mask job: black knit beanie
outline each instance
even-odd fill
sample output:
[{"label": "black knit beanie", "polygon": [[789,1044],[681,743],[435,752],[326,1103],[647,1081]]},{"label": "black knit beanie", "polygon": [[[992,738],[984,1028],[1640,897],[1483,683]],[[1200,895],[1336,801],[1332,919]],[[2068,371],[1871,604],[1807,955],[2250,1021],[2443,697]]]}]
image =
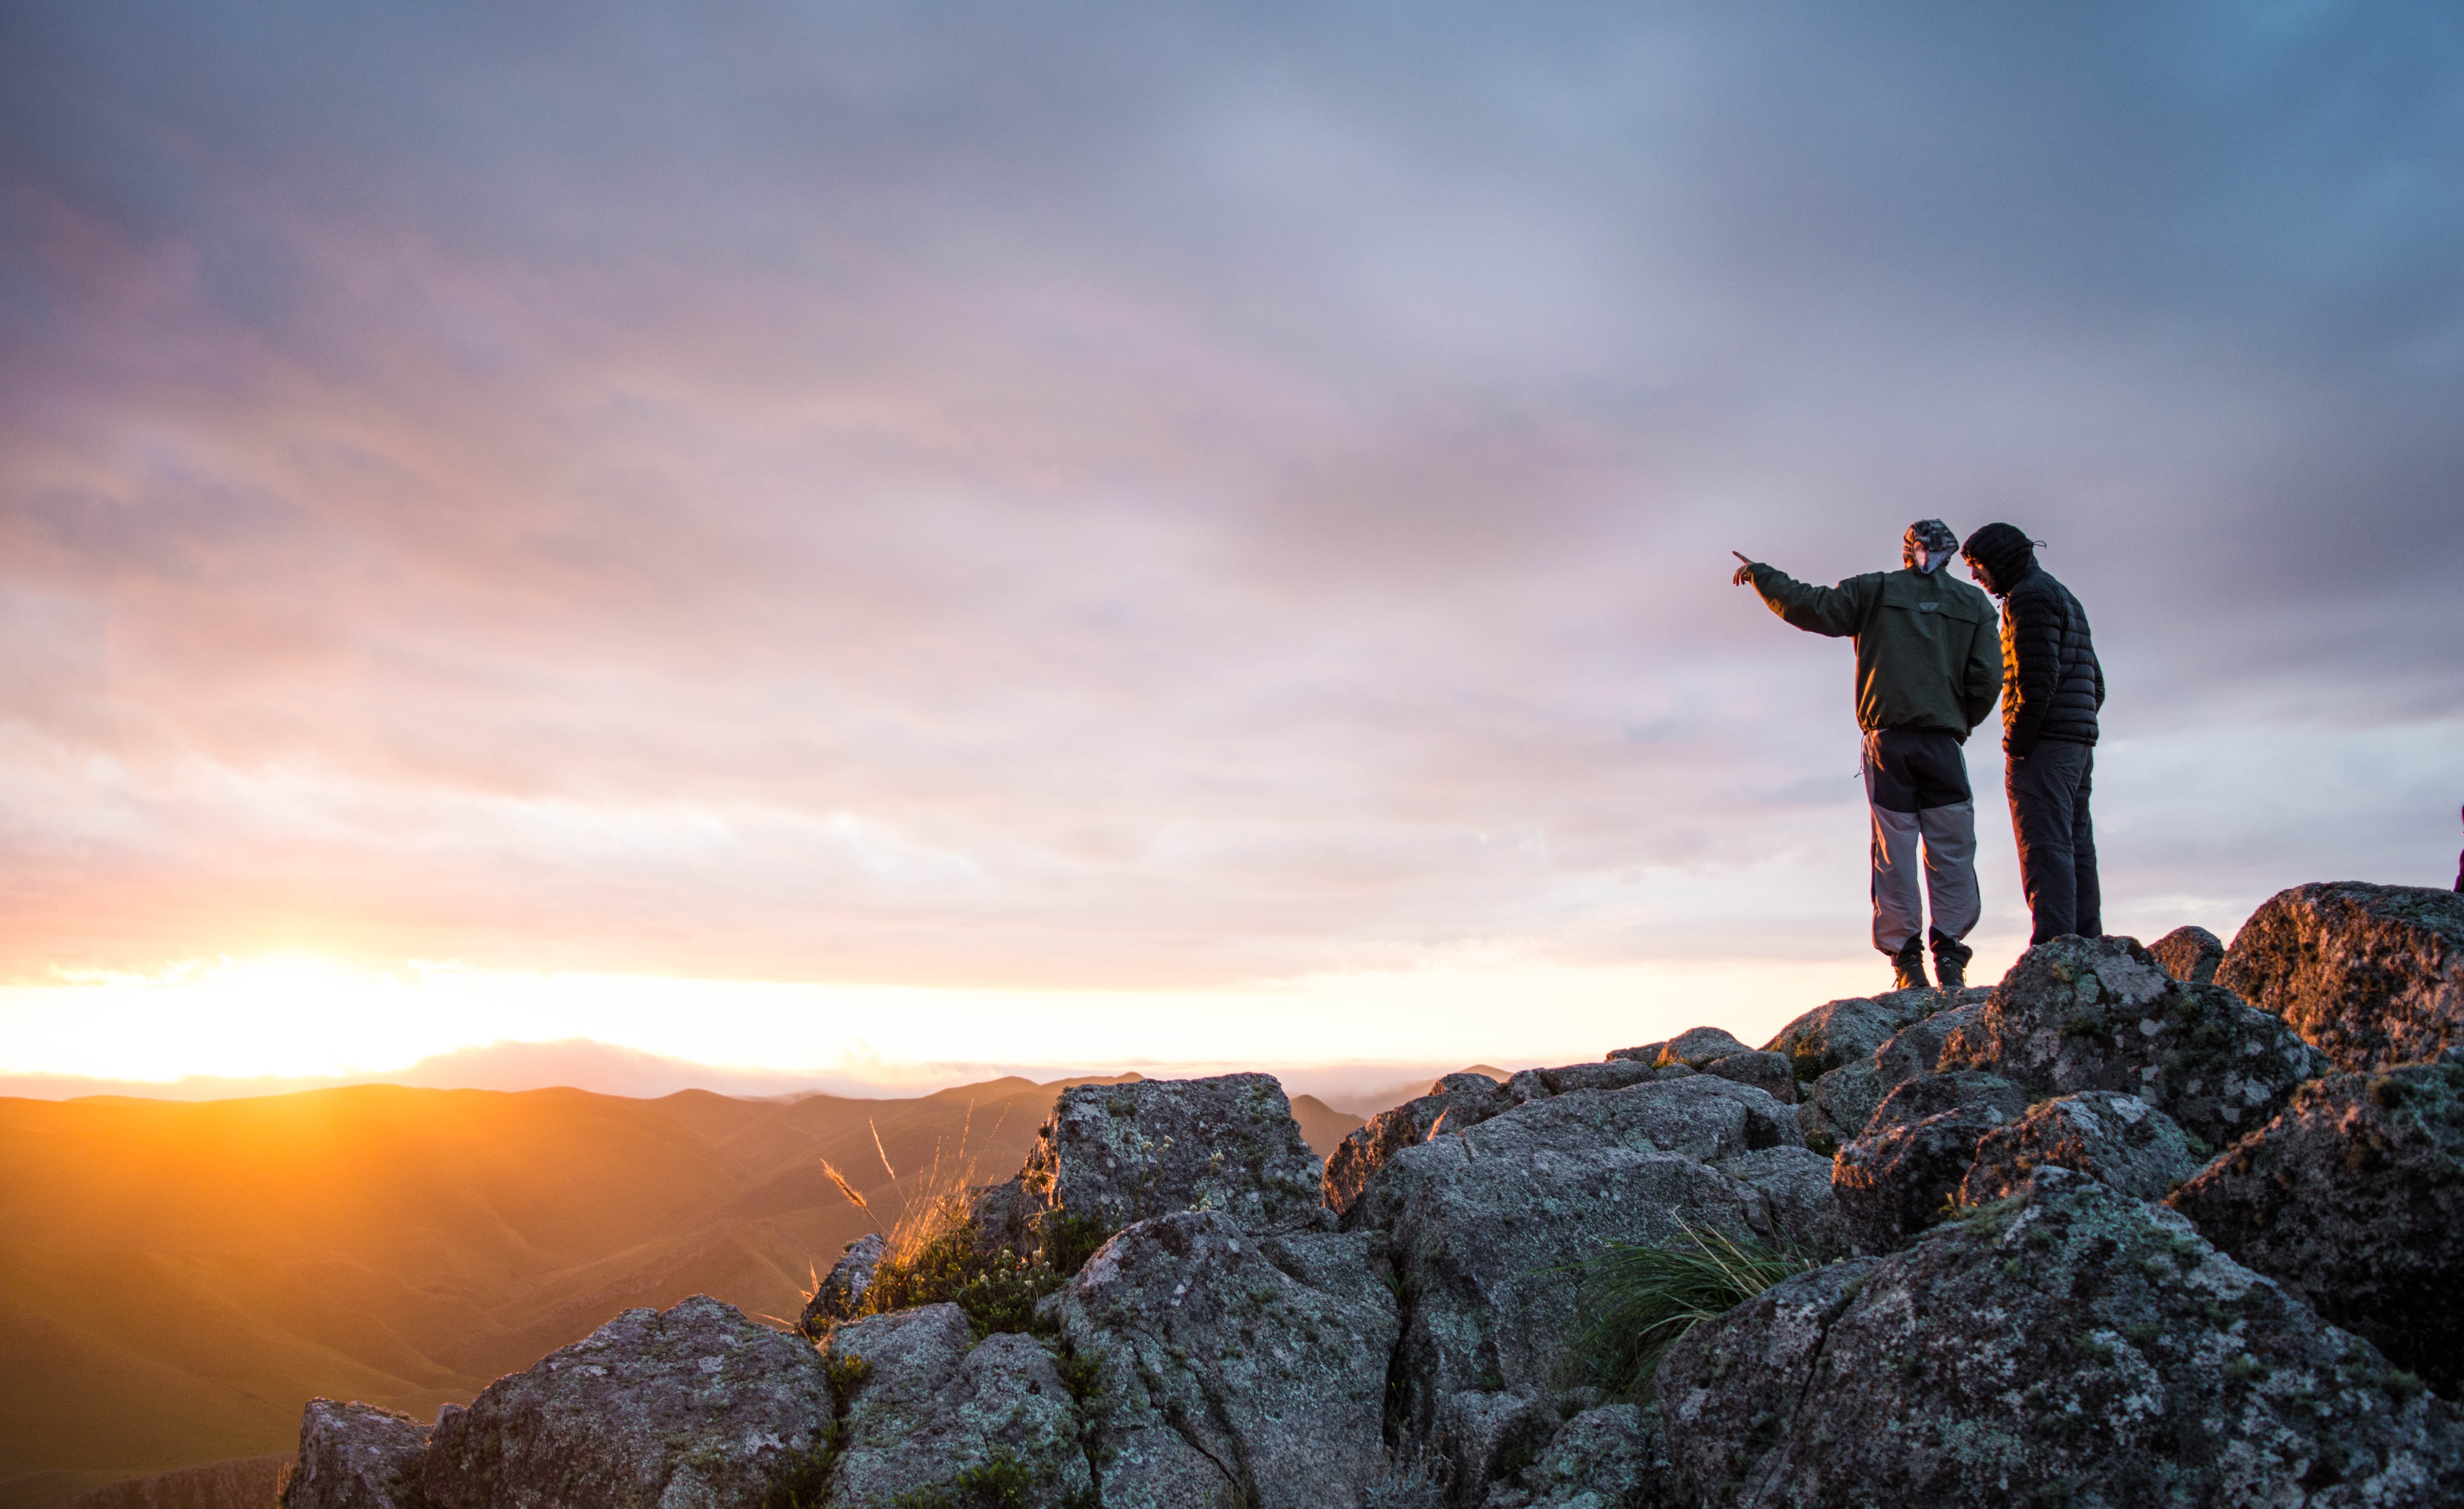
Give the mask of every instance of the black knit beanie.
[{"label": "black knit beanie", "polygon": [[1957,536],[1940,519],[1920,520],[1909,525],[1903,536],[1903,565],[1914,567],[1918,550],[1947,555],[1956,549],[1959,544]]},{"label": "black knit beanie", "polygon": [[2025,532],[2011,524],[1997,521],[1980,528],[1969,537],[1962,550],[1973,570],[1981,567],[1990,590],[2005,595],[2035,568],[2034,542]]}]

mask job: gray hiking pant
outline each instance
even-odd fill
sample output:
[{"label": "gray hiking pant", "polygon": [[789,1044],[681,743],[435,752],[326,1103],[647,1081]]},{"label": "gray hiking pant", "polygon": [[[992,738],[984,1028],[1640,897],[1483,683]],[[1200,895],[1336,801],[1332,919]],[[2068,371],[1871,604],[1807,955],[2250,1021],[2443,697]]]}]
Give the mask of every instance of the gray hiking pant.
[{"label": "gray hiking pant", "polygon": [[1961,961],[1969,955],[1956,945],[1980,921],[1981,901],[1975,875],[1975,812],[1959,741],[1946,732],[1889,728],[1865,735],[1862,766],[1871,810],[1873,940],[1878,950],[1892,956],[1925,931],[1925,902],[1929,899],[1937,954],[1946,941]]}]

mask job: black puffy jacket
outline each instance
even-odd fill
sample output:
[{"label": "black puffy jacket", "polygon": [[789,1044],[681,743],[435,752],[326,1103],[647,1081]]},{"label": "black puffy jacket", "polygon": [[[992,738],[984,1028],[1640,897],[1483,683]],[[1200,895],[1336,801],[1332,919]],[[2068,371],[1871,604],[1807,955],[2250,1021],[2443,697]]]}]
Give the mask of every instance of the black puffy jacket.
[{"label": "black puffy jacket", "polygon": [[2042,740],[2055,740],[2095,745],[2099,735],[2098,715],[2106,692],[2086,614],[2073,593],[2031,559],[2017,582],[2007,588],[2002,620],[2004,747],[2007,753],[2024,757]]}]

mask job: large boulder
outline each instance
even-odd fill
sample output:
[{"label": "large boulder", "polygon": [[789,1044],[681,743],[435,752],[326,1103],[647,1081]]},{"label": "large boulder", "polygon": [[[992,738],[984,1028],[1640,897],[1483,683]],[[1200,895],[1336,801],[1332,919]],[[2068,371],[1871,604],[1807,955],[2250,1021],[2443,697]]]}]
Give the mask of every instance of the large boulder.
[{"label": "large boulder", "polygon": [[1611,1404],[1584,1409],[1556,1429],[1528,1466],[1489,1488],[1481,1502],[1482,1509],[1672,1509],[1683,1502],[1682,1484],[1668,1457],[1656,1411],[1630,1404]]},{"label": "large boulder", "polygon": [[1195,1209],[1221,1210],[1246,1231],[1290,1230],[1315,1223],[1322,1202],[1322,1164],[1303,1139],[1280,1082],[1267,1074],[1240,1074],[1204,1078],[1076,1086],[1061,1092],[1020,1177],[1026,1195],[1050,1209],[1093,1221],[1108,1232],[1156,1215]]},{"label": "large boulder", "polygon": [[2226,988],[2178,981],[2131,939],[2063,937],[2029,949],[2004,977],[1975,1021],[1959,1028],[1943,1049],[1941,1067],[1988,1069],[2049,1096],[2097,1089],[2132,1093],[2164,1110],[2210,1152],[2272,1119],[2300,1082],[2325,1070],[2323,1058],[2279,1019],[2249,1006]]},{"label": "large boulder", "polygon": [[966,1317],[957,1304],[940,1303],[873,1316],[835,1328],[825,1346],[831,1376],[846,1381],[837,1404],[842,1415],[826,1502],[834,1509],[895,1509],[942,1495],[951,1502],[970,1501],[970,1491],[1009,1477],[1027,1502],[1093,1501],[1094,1486],[1078,1408],[1052,1357],[1039,1342],[1020,1334],[996,1334],[974,1345]]},{"label": "large boulder", "polygon": [[2133,1198],[2158,1202],[2200,1166],[2182,1129],[2168,1116],[2131,1095],[2108,1091],[2089,1091],[2042,1102],[2013,1123],[1990,1131],[1978,1144],[1973,1163],[1962,1180],[1960,1199],[1976,1206],[2008,1197],[2024,1186],[2036,1167],[2058,1166],[2084,1173]]},{"label": "large boulder", "polygon": [[2196,1224],[2203,1235],[2238,1260],[2299,1292],[2321,1314],[2366,1338],[2453,1399],[2464,1376],[2464,1066],[2402,1066],[2383,1076],[2339,1075],[2304,1087],[2281,1115],[2187,1182],[2168,1202]]},{"label": "large boulder", "polygon": [[799,1328],[804,1335],[819,1336],[828,1325],[859,1316],[863,1301],[876,1269],[889,1251],[887,1237],[875,1232],[847,1244],[828,1274],[816,1286],[800,1315]]},{"label": "large boulder", "polygon": [[2165,1505],[2431,1506],[2464,1496],[2464,1431],[2453,1408],[2389,1367],[2375,1348],[2321,1320],[2300,1299],[2204,1243],[2186,1220],[2064,1169],[2043,1169],[2015,1199],[1942,1228],[1899,1254],[1816,1268],[1694,1328],[1662,1361],[1656,1383],[1672,1456],[1707,1509],[1785,1506]]},{"label": "large boulder", "polygon": [[2264,1010],[2281,1017],[2343,1071],[2365,1072],[2408,1062],[2431,1060],[2464,1042],[2464,893],[2428,888],[2340,882],[2303,885],[2278,894],[2260,906],[2238,932],[2215,979]]},{"label": "large boulder", "polygon": [[[1429,1439],[1441,1404],[1463,1391],[1553,1391],[1580,1325],[1575,1267],[1609,1242],[1658,1243],[1688,1225],[1813,1244],[1820,1233],[1803,1229],[1829,1213],[1805,1211],[1710,1164],[1794,1144],[1794,1129],[1786,1110],[1763,1093],[1704,1075],[1610,1092],[1580,1092],[1532,1103],[1468,1130],[1398,1152],[1346,1221],[1383,1232],[1406,1300],[1398,1370],[1413,1435]],[[1748,1165],[1748,1171],[1774,1184],[1790,1178],[1788,1168]]]},{"label": "large boulder", "polygon": [[1106,1509],[1210,1509],[1250,1503],[1262,1509],[1356,1509],[1389,1466],[1383,1433],[1388,1364],[1397,1331],[1397,1306],[1368,1237],[1322,1232],[1256,1235],[1220,1212],[1173,1214],[1132,1225],[1102,1248],[1048,1307],[1068,1347],[1101,1365],[1103,1403],[1092,1436]]},{"label": "large boulder", "polygon": [[1422,1143],[1441,1130],[1461,1131],[1514,1106],[1500,1082],[1479,1074],[1461,1073],[1445,1076],[1433,1083],[1428,1093],[1372,1118],[1367,1124],[1350,1133],[1326,1163],[1322,1185],[1324,1204],[1340,1215],[1355,1202],[1373,1175],[1399,1149]]},{"label": "large boulder", "polygon": [[2026,1112],[2026,1093],[1996,1076],[1966,1072],[1918,1077],[1895,1089],[1877,1112],[1867,1133],[1840,1149],[1834,1162],[1831,1180],[1837,1212],[1855,1248],[1867,1253],[1891,1252],[1939,1218],[1960,1188],[1981,1141]]},{"label": "large boulder", "polygon": [[586,1338],[487,1387],[466,1409],[449,1407],[440,1413],[425,1461],[423,1492],[429,1509],[599,1509],[609,1504],[637,1504],[664,1509],[707,1509],[759,1500],[804,1470],[821,1444],[831,1408],[823,1365],[808,1342],[753,1322],[733,1307],[697,1295],[666,1311],[628,1309]]},{"label": "large boulder", "polygon": [[282,1509],[420,1509],[423,1462],[429,1436],[429,1428],[408,1416],[369,1405],[316,1398],[303,1410],[297,1461],[278,1498]]},{"label": "large boulder", "polygon": [[2148,945],[2149,952],[2173,978],[2194,984],[2213,983],[2226,952],[2224,943],[2203,926],[2188,925],[2171,931]]}]

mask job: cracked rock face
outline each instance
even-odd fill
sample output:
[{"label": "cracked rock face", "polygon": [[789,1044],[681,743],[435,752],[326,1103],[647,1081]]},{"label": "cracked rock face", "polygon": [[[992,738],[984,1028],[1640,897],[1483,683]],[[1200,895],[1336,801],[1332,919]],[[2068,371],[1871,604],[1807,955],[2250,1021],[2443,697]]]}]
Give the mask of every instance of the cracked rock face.
[{"label": "cracked rock face", "polygon": [[2162,1201],[2175,1185],[2197,1171],[2200,1161],[2190,1150],[2186,1134],[2170,1118],[2133,1096],[2108,1091],[2091,1091],[2045,1101],[2010,1125],[1991,1131],[1978,1144],[1974,1163],[1963,1179],[1961,1199],[1977,1206],[2013,1194],[2038,1167],[2058,1166],[2087,1174],[2122,1193],[2145,1201]]},{"label": "cracked rock face", "polygon": [[2304,1087],[2280,1116],[2191,1178],[2168,1202],[2228,1254],[2299,1292],[2320,1313],[2365,1337],[2453,1399],[2464,1379],[2464,1066],[2417,1064],[2378,1076],[2342,1074]]},{"label": "cracked rock face", "polygon": [[406,1415],[368,1405],[318,1398],[304,1408],[297,1463],[279,1497],[282,1509],[420,1509],[423,1463],[429,1429]]},{"label": "cracked rock face", "polygon": [[[1348,1224],[1384,1232],[1405,1300],[1399,1365],[1414,1436],[1429,1440],[1442,1402],[1465,1391],[1553,1392],[1580,1320],[1573,1265],[1595,1254],[1603,1241],[1666,1241],[1684,1224],[1815,1244],[1818,1232],[1792,1229],[1803,1208],[1708,1165],[1795,1143],[1787,1110],[1760,1092],[1705,1075],[1611,1092],[1580,1092],[1532,1103],[1470,1129],[1398,1152],[1352,1212]],[[1789,1181],[1788,1167],[1753,1165],[1749,1170],[1771,1183]]]},{"label": "cracked rock face", "polygon": [[1706,1507],[2037,1505],[2058,1484],[2073,1506],[2309,1505],[2431,1506],[2464,1495],[2464,1431],[2452,1406],[2391,1376],[2376,1348],[2322,1321],[2294,1296],[2210,1247],[2182,1218],[2064,1170],[2046,1169],[2013,1202],[1944,1227],[1897,1255],[1830,1265],[1783,1283],[1686,1335],[1661,1366],[1657,1387],[1672,1456]]},{"label": "cracked rock face", "polygon": [[2464,1043],[2464,894],[2426,888],[2340,882],[2304,885],[2280,893],[2259,907],[2238,932],[2215,979],[2259,1008],[2281,1017],[2342,1070],[2363,1072],[2431,1059]]},{"label": "cracked rock face", "polygon": [[2035,1090],[2060,1096],[2092,1089],[2129,1092],[2167,1112],[2192,1138],[2215,1148],[2271,1120],[2299,1083],[2324,1071],[2324,1059],[2279,1019],[2246,1004],[2229,988],[2175,981],[2148,952],[2127,938],[2059,938],[2027,950],[1998,986],[1975,1021],[1959,1028],[1943,1049],[1942,1067],[1988,1069]]},{"label": "cracked rock face", "polygon": [[[1356,1201],[1370,1179],[1397,1150],[1422,1143],[1439,1130],[1462,1131],[1515,1105],[1500,1083],[1483,1075],[1465,1073],[1445,1076],[1431,1085],[1429,1093],[1372,1118],[1366,1125],[1350,1133],[1326,1164],[1322,1188],[1324,1204],[1340,1216]],[[1647,1070],[1620,1065],[1637,1070],[1637,1077],[1647,1077]]]},{"label": "cracked rock face", "polygon": [[1933,990],[1910,990],[1877,999],[1876,1005],[1925,1011],[1884,1039],[1867,1058],[1823,1073],[1805,1092],[1796,1115],[1801,1133],[1809,1140],[1822,1136],[1840,1145],[1865,1134],[1882,1101],[1900,1085],[1936,1071],[1947,1037],[1982,1014],[1981,991],[1967,991],[1954,998]]},{"label": "cracked rock face", "polygon": [[1020,1177],[1025,1196],[1046,1208],[1094,1219],[1112,1232],[1149,1217],[1194,1209],[1220,1210],[1249,1231],[1289,1230],[1316,1223],[1321,1206],[1323,1166],[1303,1140],[1280,1083],[1268,1074],[1240,1074],[1205,1078],[1077,1086],[1061,1092]]},{"label": "cracked rock face", "polygon": [[2148,951],[2173,978],[2194,984],[2213,983],[2226,952],[2224,943],[2204,927],[2191,925],[2175,929],[2148,945]]},{"label": "cracked rock face", "polygon": [[2026,1112],[2026,1093],[1998,1076],[1972,1072],[1923,1076],[1900,1087],[1883,1102],[1866,1135],[1842,1147],[1833,1163],[1832,1183],[1837,1211],[1856,1249],[1868,1253],[1890,1253],[1941,1217],[1947,1202],[1959,1190],[1984,1139]]},{"label": "cracked rock face", "polygon": [[896,1509],[903,1499],[959,1490],[962,1476],[1005,1460],[1027,1473],[1036,1503],[1092,1498],[1093,1478],[1082,1437],[1079,1412],[1045,1345],[1024,1335],[998,1334],[970,1348],[970,1326],[957,1304],[942,1303],[868,1318],[834,1329],[824,1351],[826,1360],[842,1365],[863,1359],[862,1380],[843,1399],[842,1449],[827,1487],[830,1509]]},{"label": "cracked rock face", "polygon": [[1094,1436],[1106,1509],[1193,1509],[1249,1503],[1264,1509],[1354,1509],[1388,1468],[1383,1428],[1388,1361],[1397,1330],[1396,1304],[1366,1237],[1322,1232],[1258,1235],[1211,1211],[1160,1217],[1127,1228],[1097,1253],[1062,1294],[1054,1310],[1064,1337],[1081,1357],[1100,1360],[1104,1387]]},{"label": "cracked rock face", "polygon": [[708,1509],[760,1500],[773,1485],[804,1464],[818,1446],[830,1406],[822,1363],[809,1343],[751,1321],[733,1307],[698,1295],[665,1312],[627,1310],[585,1339],[488,1387],[468,1409],[442,1411],[426,1458],[423,1486],[429,1509],[599,1509],[619,1505],[654,1509]]}]

